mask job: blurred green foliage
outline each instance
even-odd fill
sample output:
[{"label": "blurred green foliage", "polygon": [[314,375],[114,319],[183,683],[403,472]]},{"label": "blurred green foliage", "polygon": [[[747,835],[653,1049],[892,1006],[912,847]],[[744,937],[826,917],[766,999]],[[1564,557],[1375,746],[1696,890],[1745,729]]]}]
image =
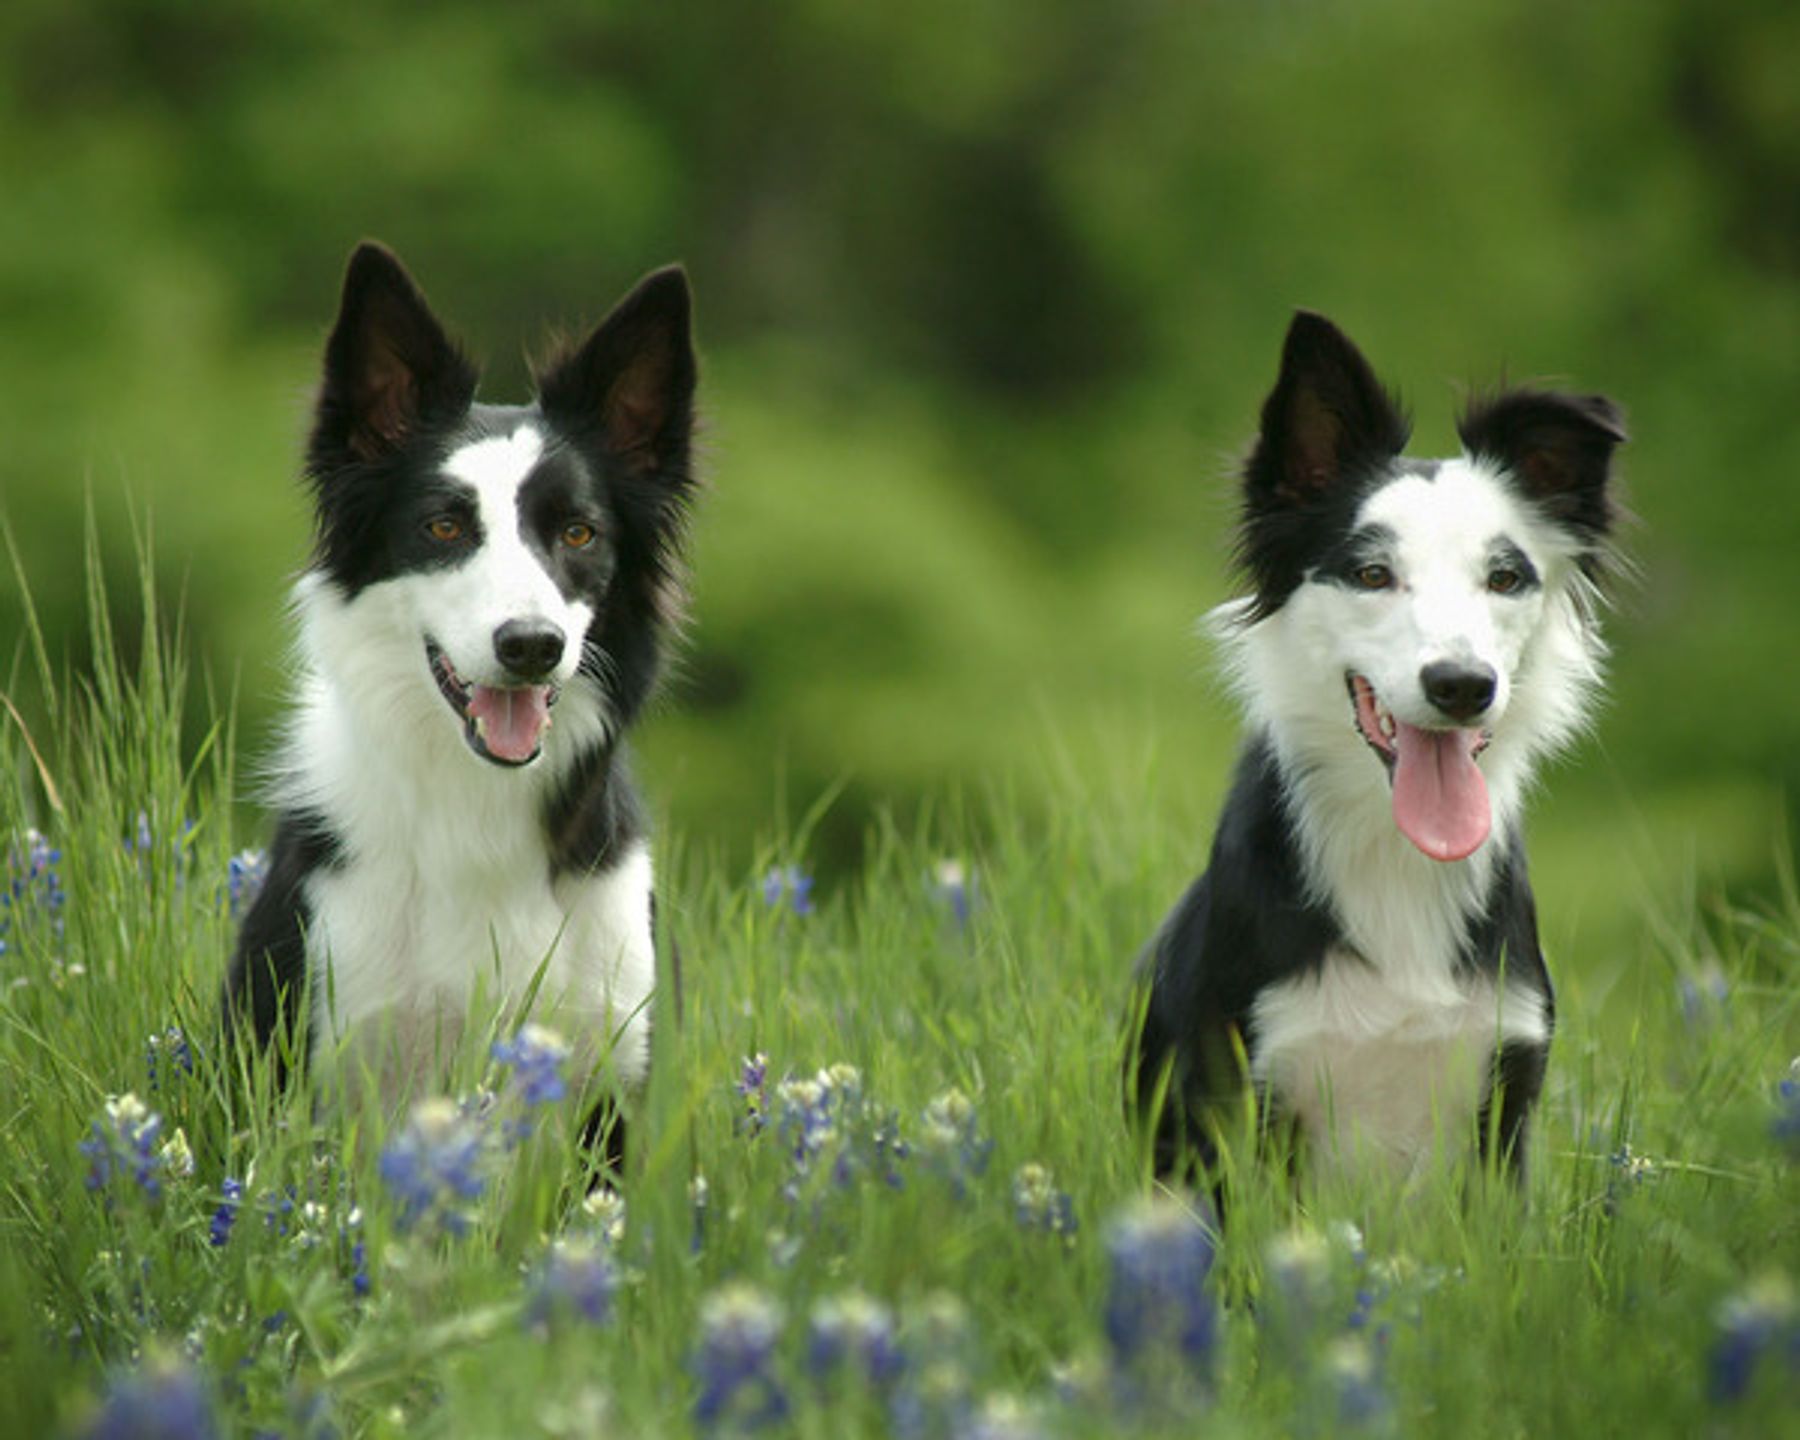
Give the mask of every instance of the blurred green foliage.
[{"label": "blurred green foliage", "polygon": [[[872,806],[906,811],[995,779],[1027,814],[1050,804],[1054,770],[1131,767],[1151,746],[1178,758],[1202,853],[1205,815],[1227,772],[1235,722],[1205,675],[1190,619],[1226,594],[1231,460],[1249,436],[1291,306],[1330,312],[1417,405],[1419,447],[1442,454],[1460,390],[1547,375],[1614,394],[1632,415],[1630,547],[1645,578],[1622,592],[1613,700],[1580,764],[1561,771],[1541,815],[1552,886],[1596,904],[1682,865],[1737,883],[1762,879],[1785,798],[1800,788],[1793,626],[1800,459],[1800,10],[1781,1],[1273,0],[856,4],[843,0],[296,5],[289,0],[9,0],[0,18],[0,499],[56,651],[81,664],[81,512],[89,501],[125,592],[133,514],[150,513],[157,560],[219,694],[237,693],[250,753],[265,748],[283,687],[283,594],[308,539],[294,472],[308,394],[344,255],[366,233],[392,242],[488,366],[488,394],[514,399],[548,326],[592,321],[640,271],[675,257],[690,265],[700,307],[711,489],[695,532],[695,618],[683,665],[643,744],[654,792],[691,847],[741,857],[780,812],[842,785],[815,839],[823,869],[853,866]],[[0,575],[0,674],[23,686],[17,580]]]}]

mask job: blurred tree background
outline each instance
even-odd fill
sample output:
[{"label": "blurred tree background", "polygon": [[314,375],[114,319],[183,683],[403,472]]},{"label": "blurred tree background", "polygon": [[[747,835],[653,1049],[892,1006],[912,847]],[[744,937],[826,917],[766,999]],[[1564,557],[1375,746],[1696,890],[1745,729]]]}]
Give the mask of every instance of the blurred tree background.
[{"label": "blurred tree background", "polygon": [[[695,622],[682,666],[641,744],[655,797],[686,848],[746,865],[757,837],[836,786],[809,858],[827,874],[851,872],[876,808],[902,816],[994,783],[1031,813],[1067,800],[1066,774],[1097,776],[1192,823],[1197,864],[1236,735],[1190,621],[1225,595],[1232,463],[1248,439],[1293,305],[1331,313],[1414,403],[1421,451],[1446,453],[1459,396],[1502,377],[1564,379],[1623,400],[1635,435],[1625,457],[1641,583],[1621,590],[1612,696],[1595,739],[1555,775],[1537,814],[1538,868],[1567,928],[1686,876],[1748,888],[1768,883],[1799,780],[1795,554],[1800,501],[1800,9],[1782,0],[1465,0],[917,0],[699,0],[309,5],[283,0],[9,0],[0,17],[0,498],[59,657],[82,659],[82,509],[90,496],[113,583],[129,608],[133,513],[150,513],[159,573],[219,694],[238,693],[244,751],[265,754],[284,683],[284,594],[308,541],[295,468],[309,393],[347,250],[365,234],[390,241],[486,365],[489,398],[522,398],[525,354],[554,324],[592,322],[642,270],[682,258],[697,289],[710,478],[695,537]],[[25,688],[20,594],[0,573],[0,664]]]}]

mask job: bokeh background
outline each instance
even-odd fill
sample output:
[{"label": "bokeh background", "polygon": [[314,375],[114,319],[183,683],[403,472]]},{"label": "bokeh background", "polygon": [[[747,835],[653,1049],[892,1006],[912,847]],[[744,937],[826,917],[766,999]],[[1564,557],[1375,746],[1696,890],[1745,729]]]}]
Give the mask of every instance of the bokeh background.
[{"label": "bokeh background", "polygon": [[[1619,590],[1612,695],[1595,737],[1553,775],[1532,822],[1551,938],[1624,944],[1626,914],[1775,885],[1800,786],[1800,571],[1800,8],[1784,0],[1462,0],[1087,0],[709,0],[297,5],[287,0],[8,0],[0,26],[0,501],[57,656],[78,668],[84,651],[82,523],[90,505],[122,613],[132,609],[134,517],[149,516],[159,582],[217,696],[236,696],[241,751],[265,752],[284,685],[283,594],[307,547],[295,465],[319,349],[348,249],[365,234],[390,241],[486,365],[489,398],[523,399],[526,352],[557,325],[594,321],[641,271],[681,258],[697,291],[710,488],[694,531],[695,618],[682,665],[640,748],[658,807],[686,850],[743,866],[814,811],[803,857],[828,886],[857,870],[872,820],[1004,803],[1033,816],[1096,794],[1096,845],[1140,804],[1191,826],[1197,866],[1237,733],[1191,622],[1225,595],[1231,480],[1295,304],[1331,313],[1414,403],[1418,449],[1445,454],[1460,397],[1501,377],[1563,379],[1619,398],[1635,435],[1625,456],[1640,582]],[[0,570],[0,673],[31,715],[18,579]]]}]

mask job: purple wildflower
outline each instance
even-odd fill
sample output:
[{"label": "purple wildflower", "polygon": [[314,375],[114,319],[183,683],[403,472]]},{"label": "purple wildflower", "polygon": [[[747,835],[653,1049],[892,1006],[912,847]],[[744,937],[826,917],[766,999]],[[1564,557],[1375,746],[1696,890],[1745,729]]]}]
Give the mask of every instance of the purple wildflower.
[{"label": "purple wildflower", "polygon": [[1214,1236],[1196,1215],[1176,1201],[1158,1198],[1140,1202],[1111,1221],[1105,1239],[1112,1272],[1104,1312],[1105,1331],[1116,1363],[1124,1369],[1173,1359],[1185,1369],[1203,1375],[1210,1372],[1219,1325],[1219,1305],[1208,1283],[1215,1255]]},{"label": "purple wildflower", "polygon": [[1050,1434],[1036,1408],[1013,1394],[1001,1394],[987,1397],[978,1409],[956,1433],[956,1440],[1046,1440]]},{"label": "purple wildflower", "polygon": [[495,1060],[510,1068],[526,1104],[532,1106],[554,1103],[567,1097],[568,1089],[563,1071],[570,1054],[570,1046],[557,1032],[541,1025],[529,1023],[522,1026],[511,1041],[495,1041],[491,1053]]},{"label": "purple wildflower", "polygon": [[809,1318],[807,1341],[807,1365],[815,1377],[823,1379],[846,1367],[865,1383],[883,1389],[898,1379],[906,1364],[896,1336],[894,1318],[888,1307],[860,1292],[852,1292],[822,1299],[815,1304]]},{"label": "purple wildflower", "polygon": [[1381,1352],[1363,1335],[1344,1335],[1335,1339],[1327,1346],[1322,1359],[1323,1373],[1336,1415],[1338,1430],[1347,1432],[1365,1431],[1383,1426],[1391,1418],[1392,1402],[1384,1380]]},{"label": "purple wildflower", "polygon": [[984,1174],[994,1146],[993,1140],[981,1132],[978,1113],[973,1103],[960,1089],[952,1088],[936,1097],[925,1107],[919,1148],[928,1165],[946,1178],[959,1198],[964,1195],[970,1181]]},{"label": "purple wildflower", "polygon": [[958,930],[966,930],[979,896],[974,876],[960,859],[945,859],[936,864],[930,882],[930,893],[935,903],[947,910]]},{"label": "purple wildflower", "polygon": [[114,1375],[99,1409],[85,1429],[79,1432],[84,1440],[215,1440],[224,1433],[207,1387],[199,1373],[170,1359],[148,1362],[143,1368]]},{"label": "purple wildflower", "polygon": [[964,1434],[974,1416],[974,1399],[968,1364],[974,1341],[966,1309],[954,1295],[933,1293],[908,1315],[904,1331],[905,1370],[889,1397],[889,1413],[893,1433],[903,1440],[923,1440]]},{"label": "purple wildflower", "polygon": [[216,1248],[221,1248],[229,1242],[243,1198],[244,1186],[242,1181],[232,1177],[224,1177],[221,1187],[222,1201],[214,1212],[209,1228],[210,1243]]},{"label": "purple wildflower", "polygon": [[1026,1163],[1014,1173],[1012,1188],[1015,1216],[1022,1229],[1040,1230],[1059,1237],[1067,1244],[1073,1245],[1078,1225],[1070,1195],[1056,1187],[1054,1174],[1042,1164]]},{"label": "purple wildflower", "polygon": [[569,1320],[580,1320],[596,1325],[604,1323],[610,1315],[613,1297],[619,1285],[619,1274],[608,1247],[593,1238],[563,1237],[553,1240],[528,1282],[524,1319],[528,1327],[545,1330]]},{"label": "purple wildflower", "polygon": [[480,1197],[485,1183],[481,1170],[487,1139],[484,1127],[450,1100],[439,1097],[415,1103],[406,1127],[384,1147],[379,1162],[380,1177],[400,1204],[398,1223],[405,1230],[432,1219],[453,1234],[462,1234],[469,1224],[461,1203]]},{"label": "purple wildflower", "polygon": [[162,1062],[166,1061],[172,1084],[182,1073],[191,1076],[194,1072],[194,1057],[190,1043],[180,1027],[172,1024],[159,1034],[151,1034],[146,1041],[146,1063],[149,1087],[153,1092],[160,1088],[162,1076]]},{"label": "purple wildflower", "polygon": [[776,910],[785,900],[794,915],[803,916],[813,913],[811,894],[814,882],[812,877],[793,865],[771,868],[764,877],[762,890],[765,907]]},{"label": "purple wildflower", "polygon": [[266,852],[259,849],[245,849],[228,860],[228,905],[231,918],[240,919],[254,903],[267,879],[268,863]]},{"label": "purple wildflower", "polygon": [[127,1175],[137,1188],[152,1199],[160,1198],[166,1157],[159,1143],[163,1122],[159,1115],[149,1110],[134,1093],[107,1098],[104,1119],[94,1121],[90,1138],[80,1143],[79,1149],[90,1161],[85,1184],[90,1191],[105,1190],[115,1175]]},{"label": "purple wildflower", "polygon": [[1800,1056],[1790,1063],[1789,1072],[1778,1082],[1776,1095],[1777,1109],[1770,1126],[1772,1138],[1785,1149],[1791,1160],[1800,1161]]},{"label": "purple wildflower", "polygon": [[1718,1334],[1709,1361],[1709,1395],[1716,1404],[1731,1404],[1746,1396],[1764,1355],[1779,1347],[1786,1348],[1791,1365],[1800,1365],[1800,1306],[1787,1276],[1773,1272],[1759,1278],[1742,1291],[1725,1299],[1717,1313]]},{"label": "purple wildflower", "polygon": [[735,1090],[744,1103],[745,1111],[738,1121],[738,1126],[752,1134],[760,1133],[769,1122],[768,1057],[759,1051],[744,1059]]},{"label": "purple wildflower", "polygon": [[1690,1028],[1703,1028],[1722,1017],[1730,997],[1730,984],[1716,960],[1709,959],[1691,972],[1682,974],[1677,980],[1677,990],[1684,1021]]},{"label": "purple wildflower", "polygon": [[45,835],[33,828],[27,828],[6,854],[8,883],[0,893],[0,956],[9,951],[8,937],[15,916],[38,910],[48,914],[55,933],[61,933],[62,913],[66,899],[58,868],[62,858],[62,850],[51,845]]},{"label": "purple wildflower", "polygon": [[774,1364],[776,1347],[782,1334],[783,1316],[780,1307],[760,1291],[746,1285],[732,1285],[708,1295],[701,1305],[700,1340],[693,1363],[700,1387],[695,1406],[695,1420],[704,1433],[755,1429],[784,1419],[790,1405]]}]

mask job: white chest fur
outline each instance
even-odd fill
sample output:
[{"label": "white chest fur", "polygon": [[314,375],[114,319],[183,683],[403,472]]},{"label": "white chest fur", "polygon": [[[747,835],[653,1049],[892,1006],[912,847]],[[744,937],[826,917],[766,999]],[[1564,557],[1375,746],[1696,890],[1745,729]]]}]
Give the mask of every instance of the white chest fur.
[{"label": "white chest fur", "polygon": [[1487,1092],[1496,1046],[1510,1040],[1547,1041],[1548,1029],[1542,998],[1525,987],[1476,976],[1456,976],[1447,965],[1439,972],[1385,970],[1346,950],[1333,950],[1317,972],[1268,988],[1253,1010],[1254,1078],[1271,1089],[1284,1110],[1296,1116],[1316,1150],[1330,1164],[1374,1164],[1405,1173],[1434,1151],[1470,1147],[1477,1109]]},{"label": "white chest fur", "polygon": [[523,770],[503,769],[473,757],[425,670],[416,630],[400,619],[407,593],[399,586],[375,587],[346,607],[326,587],[303,581],[299,594],[306,673],[277,791],[283,805],[320,814],[340,844],[340,863],[309,878],[307,950],[318,1032],[315,1060],[340,1058],[374,1066],[386,1089],[407,1083],[436,1083],[434,1060],[450,1056],[471,1017],[484,1025],[496,1009],[511,1022],[542,972],[530,1017],[557,1028],[571,1044],[576,1074],[604,1060],[618,1080],[632,1085],[648,1065],[648,1001],[656,976],[650,925],[652,878],[648,847],[633,841],[600,872],[554,875],[544,832],[544,811],[552,788],[607,731],[603,704],[583,677],[566,687],[541,758]]},{"label": "white chest fur", "polygon": [[453,1053],[469,1018],[483,1021],[497,1009],[510,1021],[519,1019],[521,1002],[538,980],[531,1016],[561,1032],[574,1048],[574,1064],[585,1069],[606,1058],[616,1077],[629,1085],[641,1079],[648,1061],[647,999],[655,981],[650,932],[651,862],[640,841],[613,868],[595,875],[551,879],[541,843],[522,846],[507,858],[491,850],[459,867],[426,866],[412,850],[388,851],[315,876],[308,885],[313,919],[307,942],[326,1049],[360,1062],[373,1061],[387,1080],[424,1082]]}]

